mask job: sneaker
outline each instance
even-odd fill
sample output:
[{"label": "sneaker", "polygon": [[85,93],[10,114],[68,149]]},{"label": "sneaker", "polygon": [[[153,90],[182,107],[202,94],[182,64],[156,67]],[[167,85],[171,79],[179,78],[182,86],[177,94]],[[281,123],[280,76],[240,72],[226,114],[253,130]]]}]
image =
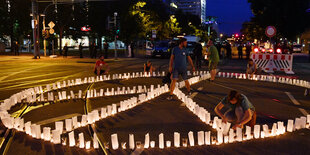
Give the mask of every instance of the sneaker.
[{"label": "sneaker", "polygon": [[167,100],[170,100],[168,101],[173,100],[173,95],[169,95],[167,98]]}]

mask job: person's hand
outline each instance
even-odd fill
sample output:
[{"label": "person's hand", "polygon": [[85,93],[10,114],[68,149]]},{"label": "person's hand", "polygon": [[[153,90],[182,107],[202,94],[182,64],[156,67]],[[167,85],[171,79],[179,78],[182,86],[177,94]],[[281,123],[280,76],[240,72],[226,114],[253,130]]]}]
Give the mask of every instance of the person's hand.
[{"label": "person's hand", "polygon": [[223,117],[222,120],[223,123],[227,123],[227,118],[225,117]]},{"label": "person's hand", "polygon": [[172,73],[172,67],[169,67],[169,72]]},{"label": "person's hand", "polygon": [[192,67],[192,71],[195,72],[196,71],[195,67]]},{"label": "person's hand", "polygon": [[243,125],[241,124],[237,124],[235,125],[231,128],[235,130],[237,127],[242,129],[243,127]]}]

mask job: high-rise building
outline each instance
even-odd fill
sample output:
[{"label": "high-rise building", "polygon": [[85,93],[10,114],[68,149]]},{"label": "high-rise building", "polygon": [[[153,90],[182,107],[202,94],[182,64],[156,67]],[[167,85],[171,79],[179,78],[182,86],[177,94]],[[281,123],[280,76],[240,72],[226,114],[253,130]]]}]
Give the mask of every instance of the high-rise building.
[{"label": "high-rise building", "polygon": [[195,15],[199,16],[201,20],[201,22],[205,22],[206,20],[206,0],[170,0],[170,2],[177,6],[177,9],[181,9],[183,12],[187,12],[192,14]]}]

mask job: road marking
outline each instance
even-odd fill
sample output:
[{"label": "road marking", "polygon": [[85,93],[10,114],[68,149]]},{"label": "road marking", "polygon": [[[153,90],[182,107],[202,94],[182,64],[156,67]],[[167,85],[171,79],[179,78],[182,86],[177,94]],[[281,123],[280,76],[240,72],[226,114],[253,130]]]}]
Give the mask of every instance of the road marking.
[{"label": "road marking", "polygon": [[[198,92],[195,92],[191,94],[190,97],[191,98],[193,99],[197,94],[198,96]],[[196,89],[200,91],[203,90],[203,87],[199,87],[200,88]]]},{"label": "road marking", "polygon": [[[285,92],[285,93],[295,105],[301,105],[294,97],[290,92]],[[300,108],[299,108],[298,108],[301,113],[306,116],[310,114],[304,109]]]},{"label": "road marking", "polygon": [[49,124],[54,122],[63,120],[71,118],[75,116],[81,116],[81,114],[76,113],[70,114],[57,117],[51,118],[46,120],[40,121],[34,124],[40,125],[44,125]]}]

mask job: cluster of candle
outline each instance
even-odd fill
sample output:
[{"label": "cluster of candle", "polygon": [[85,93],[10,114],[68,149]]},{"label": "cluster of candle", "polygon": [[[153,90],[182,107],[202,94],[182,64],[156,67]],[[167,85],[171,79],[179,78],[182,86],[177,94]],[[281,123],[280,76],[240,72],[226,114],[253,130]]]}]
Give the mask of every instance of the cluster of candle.
[{"label": "cluster of candle", "polygon": [[246,75],[247,74],[240,73],[236,73],[222,72],[218,72],[218,76],[220,77],[227,78],[246,79],[258,81],[264,81],[268,82],[281,83],[298,86],[308,88],[309,90],[310,86],[310,82],[308,81],[303,80],[295,79],[284,77],[280,77],[272,75],[253,75],[251,78],[249,74],[247,78]]},{"label": "cluster of candle", "polygon": [[[49,92],[51,89],[50,85],[47,85],[46,90],[43,90],[42,86],[28,89],[19,93],[13,95],[0,106],[0,114],[2,122],[7,128],[11,129],[13,128],[19,131],[23,131],[34,138],[41,139],[52,142],[56,144],[61,144],[66,145],[66,141],[62,142],[61,137],[62,134],[69,132],[69,146],[75,146],[74,129],[88,125],[107,117],[132,108],[139,104],[147,101],[169,91],[168,85],[160,86],[159,84],[156,89],[152,84],[148,90],[146,86],[139,86],[131,88],[133,89],[123,87],[122,91],[118,86],[117,91],[107,89],[106,93],[102,88],[97,94],[96,90],[90,90],[86,93],[87,98],[99,97],[104,95],[108,96],[126,94],[131,94],[140,93],[139,97],[134,97],[116,104],[109,105],[98,110],[94,110],[86,115],[82,115],[81,122],[79,122],[77,116],[71,118],[64,121],[59,121],[55,122],[55,129],[53,130],[49,127],[44,127],[42,134],[41,126],[36,124],[32,124],[31,121],[24,123],[24,119],[19,117],[15,118],[10,116],[7,111],[13,106],[26,98],[29,102],[42,101],[46,101],[43,93],[47,92],[48,96],[47,100],[52,101],[56,99],[63,100],[69,99],[82,98],[82,92],[80,89],[77,97],[72,90],[68,97],[66,91],[58,92],[58,96],[54,97],[53,92]],[[55,90],[85,83],[100,81],[105,80],[109,80],[110,76],[102,76],[96,79],[93,77],[85,78],[83,83],[81,79],[69,81],[67,86],[65,80],[62,85],[58,82],[53,84],[53,90]],[[121,75],[113,75],[113,79],[131,78],[138,77],[151,77],[151,74],[128,74]],[[84,143],[84,138],[83,133],[79,133],[79,148],[90,148],[90,141]],[[191,83],[197,82],[198,77],[190,79]],[[98,143],[93,139],[94,148],[98,148]],[[36,97],[37,94],[41,94],[39,98]],[[30,95],[32,100],[27,99]],[[194,75],[198,75],[198,72],[195,72]],[[201,76],[206,79],[205,75]],[[161,75],[165,75],[164,71]],[[156,77],[156,74],[152,75]],[[63,129],[65,124],[65,130]],[[180,84],[181,86],[185,84]]]},{"label": "cluster of candle", "polygon": [[[156,89],[153,84],[148,90],[146,87],[139,86],[131,88],[127,88],[107,89],[105,93],[103,89],[98,92],[95,90],[88,90],[85,97],[90,98],[105,96],[140,93],[139,97],[133,97],[118,104],[109,105],[98,110],[94,110],[87,114],[81,116],[81,122],[79,122],[77,116],[61,121],[55,122],[55,129],[53,130],[49,127],[44,127],[42,134],[41,126],[30,122],[24,123],[24,119],[11,117],[8,111],[11,107],[25,100],[28,102],[46,101],[43,94],[47,92],[47,101],[53,101],[57,99],[62,100],[80,98],[84,97],[80,89],[77,96],[72,90],[68,97],[66,91],[58,92],[58,96],[54,96],[51,91],[68,87],[84,84],[109,80],[124,79],[144,77],[165,76],[164,72],[151,75],[150,73],[141,73],[129,73],[108,75],[84,78],[84,80],[80,79],[64,81],[62,83],[58,82],[51,85],[46,85],[46,90],[41,86],[28,89],[13,95],[0,104],[0,116],[4,126],[10,129],[14,128],[19,131],[23,131],[35,138],[53,142],[53,143],[66,145],[66,141],[62,141],[61,135],[68,132],[69,146],[76,146],[88,149],[90,148],[91,140],[85,143],[83,133],[78,133],[78,140],[75,139],[74,130],[77,128],[92,124],[99,120],[116,114],[123,111],[128,110],[142,103],[152,99],[160,95],[169,91],[167,84],[163,86],[158,85]],[[248,140],[253,138],[261,138],[273,136],[285,133],[285,131],[291,132],[297,129],[308,128],[310,121],[310,116],[298,118],[294,120],[288,120],[287,129],[282,121],[274,124],[270,131],[267,125],[263,125],[262,132],[260,125],[256,125],[252,134],[251,128],[247,126],[245,134],[242,134],[242,129],[237,128],[236,132],[230,128],[230,123],[222,123],[222,120],[215,117],[212,122],[210,113],[205,109],[197,104],[178,89],[185,86],[184,81],[176,84],[176,88],[174,92],[179,99],[186,104],[186,107],[196,115],[204,122],[210,125],[217,130],[217,138],[212,139],[210,131],[206,132],[202,131],[198,132],[198,145],[206,145],[226,143],[230,143],[236,141]],[[309,82],[298,80],[279,78],[268,76],[254,76],[251,80],[258,80],[291,84],[309,87]],[[189,79],[190,85],[206,79],[210,78],[210,74],[206,72],[195,72],[187,74],[195,76]],[[147,134],[145,140],[144,148],[155,147],[155,141],[150,141],[149,134]],[[228,77],[245,78],[244,74],[241,75],[233,73],[219,73],[219,76]],[[164,134],[159,134],[159,147],[164,149]],[[189,132],[188,137],[190,146],[194,145],[194,139],[193,132]],[[112,140],[112,149],[118,149],[118,142],[113,142],[118,136],[114,134]],[[133,135],[129,135],[129,148],[135,148]],[[180,142],[180,134],[175,132],[175,146],[178,147]],[[93,148],[98,148],[98,143],[96,135],[94,135],[93,144]],[[166,141],[166,147],[171,147],[171,141]]]}]

